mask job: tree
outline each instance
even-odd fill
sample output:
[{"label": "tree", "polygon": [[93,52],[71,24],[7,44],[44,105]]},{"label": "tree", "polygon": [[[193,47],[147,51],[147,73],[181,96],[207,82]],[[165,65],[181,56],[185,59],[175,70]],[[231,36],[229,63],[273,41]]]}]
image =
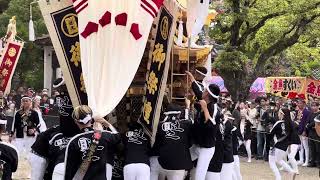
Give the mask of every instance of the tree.
[{"label": "tree", "polygon": [[[16,39],[20,38],[25,41],[25,44],[20,57],[13,79],[17,79],[17,82],[12,84],[14,89],[20,86],[25,86],[32,87],[36,89],[41,89],[43,86],[43,57],[42,50],[36,44],[32,42],[28,42],[28,37],[29,9],[29,4],[34,0],[11,0],[7,8],[4,12],[0,14],[0,37],[3,37],[6,33],[9,20],[12,16],[16,16],[17,24],[17,35]],[[33,17],[36,35],[36,36],[40,36],[43,34],[47,34],[47,32],[45,24],[38,6],[34,5],[33,8]],[[6,1],[4,0],[0,0],[0,4]]]},{"label": "tree", "polygon": [[312,46],[315,37],[319,37],[320,11],[320,0],[224,0],[224,13],[218,16],[216,25],[210,32],[210,36],[219,44],[223,44],[224,48],[214,62],[214,66],[223,78],[229,91],[233,98],[238,99],[241,95],[245,97],[248,95],[250,86],[255,79],[260,76],[273,75],[275,76],[279,74],[284,73],[280,67],[292,70],[300,69],[300,65],[310,67],[304,63],[299,62],[300,57],[304,59],[306,63],[311,63],[305,59],[307,57],[302,55],[302,46],[313,54],[317,51]]},{"label": "tree", "polygon": [[0,0],[0,15],[2,13],[8,8],[9,0]]}]

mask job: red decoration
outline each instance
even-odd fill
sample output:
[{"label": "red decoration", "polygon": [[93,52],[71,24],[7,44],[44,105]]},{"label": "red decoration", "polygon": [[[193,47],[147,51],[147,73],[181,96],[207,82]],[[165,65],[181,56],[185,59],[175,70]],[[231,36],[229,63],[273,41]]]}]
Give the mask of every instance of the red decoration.
[{"label": "red decoration", "polygon": [[96,33],[98,30],[98,24],[90,21],[85,28],[85,29],[81,34],[82,37],[85,38],[85,39],[93,33]]},{"label": "red decoration", "polygon": [[314,94],[315,94],[316,88],[315,84],[313,83],[315,82],[312,82],[308,84],[307,89],[307,93]]},{"label": "red decoration", "polygon": [[289,99],[293,99],[297,97],[298,93],[294,92],[289,92],[288,97]]},{"label": "red decoration", "polygon": [[103,27],[111,23],[111,14],[108,10],[101,18],[99,21],[99,24]]},{"label": "red decoration", "polygon": [[279,81],[275,80],[273,82],[273,90],[278,90],[278,82]]},{"label": "red decoration", "polygon": [[122,13],[120,14],[115,17],[115,21],[116,25],[126,26],[127,22],[127,13]]},{"label": "red decoration", "polygon": [[136,40],[140,39],[142,36],[139,31],[139,25],[135,23],[134,22],[131,26],[131,27],[130,31],[133,36]]}]

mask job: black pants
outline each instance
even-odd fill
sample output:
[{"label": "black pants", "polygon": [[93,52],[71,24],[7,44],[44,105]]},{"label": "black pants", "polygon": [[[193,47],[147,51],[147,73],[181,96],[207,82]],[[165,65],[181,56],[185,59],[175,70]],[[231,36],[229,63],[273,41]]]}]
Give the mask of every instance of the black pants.
[{"label": "black pants", "polygon": [[264,158],[267,162],[268,160],[269,152],[270,148],[270,144],[272,139],[273,138],[269,136],[271,135],[267,135],[266,138],[266,144],[265,142],[266,146],[266,152],[265,150],[266,153],[264,154]]},{"label": "black pants", "polygon": [[[311,154],[310,159],[310,164],[313,165],[320,165],[320,143],[312,140],[309,140],[310,156]],[[320,140],[320,138],[316,137],[310,137],[313,139]]]}]

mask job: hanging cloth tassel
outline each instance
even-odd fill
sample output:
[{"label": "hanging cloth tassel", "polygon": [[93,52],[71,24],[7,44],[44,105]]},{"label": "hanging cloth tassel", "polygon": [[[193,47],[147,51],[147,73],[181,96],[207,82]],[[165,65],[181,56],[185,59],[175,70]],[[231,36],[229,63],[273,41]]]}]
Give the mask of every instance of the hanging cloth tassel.
[{"label": "hanging cloth tassel", "polygon": [[179,22],[178,33],[178,35],[176,44],[181,47],[182,46],[183,36],[183,22],[181,19]]},{"label": "hanging cloth tassel", "polygon": [[29,41],[35,41],[35,37],[34,24],[32,20],[33,19],[30,19],[29,24]]},{"label": "hanging cloth tassel", "polygon": [[34,24],[32,18],[32,2],[30,5],[30,13],[29,28],[29,41],[35,41],[35,35]]}]

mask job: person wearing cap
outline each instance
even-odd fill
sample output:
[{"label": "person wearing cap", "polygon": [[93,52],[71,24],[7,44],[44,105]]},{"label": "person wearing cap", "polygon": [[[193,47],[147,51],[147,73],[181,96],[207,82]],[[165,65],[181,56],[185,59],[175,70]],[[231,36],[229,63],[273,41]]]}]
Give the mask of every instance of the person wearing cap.
[{"label": "person wearing cap", "polygon": [[21,100],[22,106],[21,104],[21,109],[16,112],[18,113],[15,114],[13,130],[11,133],[11,137],[14,141],[14,143],[18,149],[20,154],[22,157],[26,157],[27,153],[30,152],[32,143],[34,142],[38,129],[40,125],[38,113],[36,111],[32,110],[32,99],[28,96],[23,96]]},{"label": "person wearing cap", "polygon": [[159,124],[157,134],[160,142],[159,149],[159,156],[158,160],[161,167],[161,174],[168,180],[183,180],[187,171],[193,167],[189,149],[191,144],[191,132],[192,120],[189,114],[190,104],[190,100],[186,99],[186,107],[184,110],[181,106],[174,104],[169,104],[168,107],[164,113],[164,118]]},{"label": "person wearing cap", "polygon": [[[88,180],[94,179],[95,180],[111,180],[112,174],[112,169],[114,158],[114,154],[113,150],[118,143],[120,142],[121,138],[119,134],[113,126],[104,119],[92,119],[92,112],[91,108],[85,105],[75,107],[72,116],[82,133],[75,136],[70,140],[67,146],[64,164],[65,164],[65,175],[64,179],[67,180],[79,179]],[[92,129],[93,121],[101,124],[106,128],[108,128],[112,131],[101,130],[103,131]]]},{"label": "person wearing cap", "polygon": [[68,143],[73,136],[74,136],[81,132],[71,116],[73,111],[73,107],[63,78],[60,78],[54,81],[53,87],[59,92],[59,96],[56,97],[57,104],[59,117],[59,125],[50,128],[44,132],[39,134],[35,142],[32,146],[31,161],[32,159],[31,167],[32,171],[31,175],[33,180],[52,179],[64,179],[64,166],[65,150]]},{"label": "person wearing cap", "polygon": [[2,138],[2,134],[6,132],[6,127],[7,121],[5,120],[0,120],[0,165],[0,179],[3,180],[11,180],[12,178],[12,173],[15,172],[16,172],[18,165],[18,151],[15,146],[14,146],[9,142],[5,142]]}]

